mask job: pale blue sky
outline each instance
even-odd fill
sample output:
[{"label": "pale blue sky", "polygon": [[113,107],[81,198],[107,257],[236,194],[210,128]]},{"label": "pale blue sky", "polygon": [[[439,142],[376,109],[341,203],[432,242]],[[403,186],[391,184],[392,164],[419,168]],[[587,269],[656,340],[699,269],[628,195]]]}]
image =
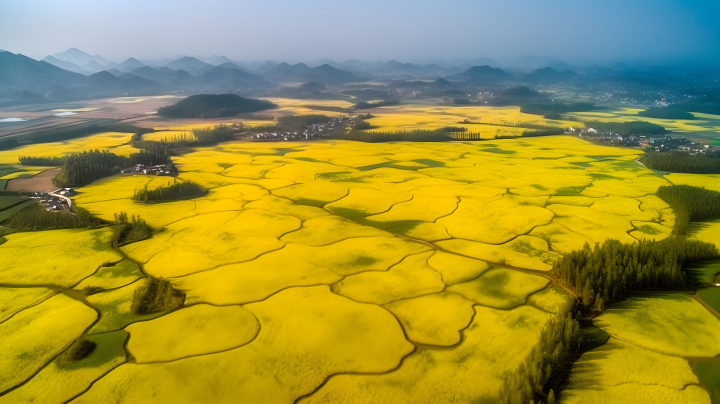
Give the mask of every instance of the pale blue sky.
[{"label": "pale blue sky", "polygon": [[327,57],[339,61],[348,59],[418,61],[434,58],[450,60],[489,57],[508,64],[527,55],[551,57],[568,62],[607,61],[628,58],[657,62],[720,60],[720,0],[481,0],[468,1],[382,0],[345,1],[339,0],[265,0],[261,1],[115,0],[0,0],[0,48],[34,57],[40,57],[74,47],[118,61],[133,56],[142,59],[156,59],[184,54],[202,56],[217,54],[240,60],[313,61]]}]

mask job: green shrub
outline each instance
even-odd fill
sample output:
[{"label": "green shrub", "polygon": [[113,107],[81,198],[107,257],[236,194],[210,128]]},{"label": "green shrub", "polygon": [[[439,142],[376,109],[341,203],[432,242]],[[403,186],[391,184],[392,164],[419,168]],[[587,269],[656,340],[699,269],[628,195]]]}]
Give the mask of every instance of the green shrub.
[{"label": "green shrub", "polygon": [[184,199],[189,199],[199,197],[206,195],[208,191],[198,184],[192,181],[185,180],[165,186],[160,186],[150,190],[146,185],[144,188],[136,190],[133,199],[139,201],[145,202],[156,201],[162,201]]},{"label": "green shrub", "polygon": [[97,344],[82,337],[80,337],[65,351],[62,354],[59,358],[60,364],[69,364],[77,362],[85,358],[91,354],[96,348]]},{"label": "green shrub", "polygon": [[132,312],[136,314],[147,314],[173,310],[183,306],[185,299],[185,293],[179,290],[173,288],[172,284],[167,279],[148,276],[145,280],[144,284],[135,291],[131,308]]},{"label": "green shrub", "polygon": [[119,246],[146,239],[152,237],[153,231],[152,227],[139,217],[134,215],[129,220],[126,212],[122,212],[119,214],[115,214],[114,227],[113,225],[114,233],[113,241],[114,245]]}]

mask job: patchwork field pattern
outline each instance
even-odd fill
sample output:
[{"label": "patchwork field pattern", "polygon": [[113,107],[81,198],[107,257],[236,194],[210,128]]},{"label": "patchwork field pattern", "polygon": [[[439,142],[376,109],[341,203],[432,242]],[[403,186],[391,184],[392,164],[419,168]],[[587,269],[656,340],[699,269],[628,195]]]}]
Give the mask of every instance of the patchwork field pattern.
[{"label": "patchwork field pattern", "polygon": [[[71,340],[55,341],[44,358],[48,366],[13,376],[4,388],[19,386],[2,399],[43,398],[43,384],[78,403],[210,402],[311,402],[323,403],[428,402],[443,396],[447,402],[496,401],[503,391],[506,374],[518,370],[540,340],[542,328],[573,306],[568,293],[557,285],[550,264],[560,253],[613,237],[625,241],[667,237],[675,221],[672,211],[652,193],[668,182],[635,162],[639,151],[593,145],[569,136],[478,142],[368,144],[342,141],[271,144],[232,142],[201,148],[174,159],[183,179],[191,179],[210,189],[206,197],[154,204],[132,201],[133,190],[147,185],[152,189],[169,179],[127,175],[108,178],[81,188],[74,202],[108,221],[119,211],[139,215],[159,231],[152,238],[111,250],[108,229],[11,234],[0,248],[2,256],[20,254],[37,262],[32,272],[15,263],[5,271],[17,288],[0,295],[0,302],[17,298],[5,322],[60,299],[54,286],[96,292],[71,303],[88,309],[87,338],[98,342],[97,373],[81,368],[62,373],[52,360]],[[175,312],[140,316],[130,313],[130,303],[145,274],[166,278],[186,293],[185,307]],[[0,344],[10,340],[19,352],[36,352],[28,340],[3,333],[0,319]],[[93,252],[70,259],[69,271],[54,271],[52,265],[80,250]],[[609,327],[633,332],[626,320],[606,318]],[[697,314],[698,329],[714,331],[712,320]],[[697,354],[704,346],[689,343],[680,356]],[[20,334],[34,336],[33,323],[22,324]],[[61,381],[76,375],[82,386]],[[685,368],[678,364],[678,372],[692,382]],[[715,345],[698,357],[715,355]],[[669,355],[677,354],[672,347],[659,346]],[[53,242],[60,238],[68,241],[62,249]],[[118,346],[124,346],[126,356],[118,356]],[[13,367],[20,359],[6,358]]]}]

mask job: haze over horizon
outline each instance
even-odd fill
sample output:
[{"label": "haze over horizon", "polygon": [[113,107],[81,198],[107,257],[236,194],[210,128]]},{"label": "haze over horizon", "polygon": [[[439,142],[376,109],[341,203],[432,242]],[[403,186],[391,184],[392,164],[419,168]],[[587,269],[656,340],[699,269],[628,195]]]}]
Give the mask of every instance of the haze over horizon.
[{"label": "haze over horizon", "polygon": [[456,1],[439,4],[428,1],[366,1],[362,3],[316,0],[301,3],[288,0],[277,0],[260,2],[215,0],[197,3],[186,0],[143,2],[137,0],[92,2],[85,0],[62,3],[40,0],[32,2],[7,1],[0,16],[0,49],[40,59],[73,47],[120,62],[130,57],[147,60],[169,58],[181,55],[199,56],[222,55],[241,61],[270,60],[292,62],[313,62],[326,58],[341,61],[355,58],[368,61],[391,60],[415,62],[470,60],[489,57],[508,67],[525,65],[534,58],[577,64],[631,60],[653,63],[712,65],[720,62],[720,27],[716,23],[720,3],[712,1],[649,0],[589,2],[516,0],[511,2]]}]

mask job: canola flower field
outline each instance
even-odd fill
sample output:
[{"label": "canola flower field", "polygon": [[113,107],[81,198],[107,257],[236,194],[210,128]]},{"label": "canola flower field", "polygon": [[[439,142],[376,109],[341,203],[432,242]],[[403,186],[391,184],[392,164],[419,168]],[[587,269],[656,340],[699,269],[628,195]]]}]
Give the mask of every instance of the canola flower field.
[{"label": "canola flower field", "polygon": [[[625,242],[669,236],[675,220],[671,209],[652,193],[681,174],[662,177],[634,162],[640,151],[595,145],[572,137],[552,137],[470,142],[368,144],[345,141],[282,143],[227,142],[173,158],[183,179],[192,180],[209,189],[207,197],[154,204],[132,201],[134,189],[168,184],[172,178],[124,175],[107,178],[81,188],[74,202],[107,221],[120,211],[139,215],[159,231],[152,238],[113,249],[111,229],[49,231],[9,234],[0,246],[0,373],[0,403],[32,402],[57,403],[233,402],[340,403],[495,402],[502,393],[506,375],[521,368],[549,322],[566,315],[572,296],[557,284],[550,266],[558,254],[610,238]],[[595,324],[612,336],[606,344],[584,354],[573,370],[563,403],[599,402],[622,403],[630,396],[650,402],[710,403],[710,397],[690,365],[698,358],[712,359],[719,354],[720,321],[693,297],[680,293],[632,298],[599,317]],[[188,296],[178,311],[139,315],[130,312],[132,296],[147,274],[168,279]],[[102,134],[46,150],[47,155],[61,155],[74,146],[117,150],[128,142],[121,134]],[[62,363],[59,355],[82,334],[98,346],[88,357],[74,364]],[[686,181],[713,182],[711,176],[694,176]],[[4,151],[0,158],[13,165],[13,153]],[[88,287],[102,290],[87,296],[81,292]]]}]

